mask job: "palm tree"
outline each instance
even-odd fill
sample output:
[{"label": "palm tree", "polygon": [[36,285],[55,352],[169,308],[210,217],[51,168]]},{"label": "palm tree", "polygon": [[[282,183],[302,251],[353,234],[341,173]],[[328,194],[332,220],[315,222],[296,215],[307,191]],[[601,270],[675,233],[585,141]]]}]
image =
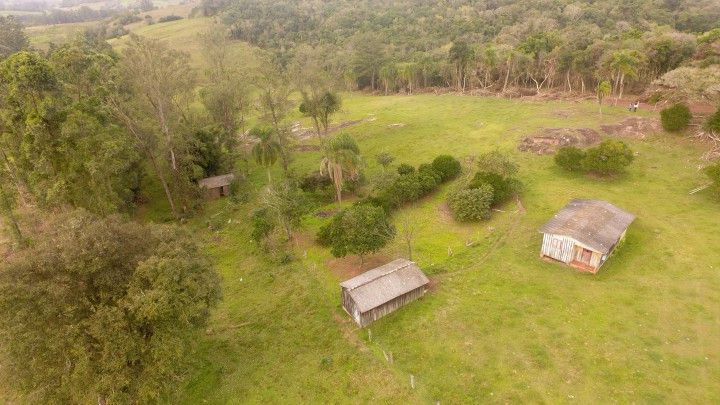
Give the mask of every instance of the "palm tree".
[{"label": "palm tree", "polygon": [[341,134],[329,141],[326,146],[324,152],[325,155],[321,162],[321,174],[329,176],[335,186],[336,198],[338,202],[342,202],[342,188],[346,179],[356,179],[360,173],[361,161],[358,147],[353,138],[346,134]]},{"label": "palm tree", "polygon": [[274,137],[274,130],[269,127],[255,127],[250,131],[250,135],[253,136],[259,140],[259,142],[255,144],[252,150],[252,154],[256,163],[262,166],[265,166],[267,170],[268,181],[272,182],[270,171],[271,166],[276,162],[281,152],[281,146]]}]

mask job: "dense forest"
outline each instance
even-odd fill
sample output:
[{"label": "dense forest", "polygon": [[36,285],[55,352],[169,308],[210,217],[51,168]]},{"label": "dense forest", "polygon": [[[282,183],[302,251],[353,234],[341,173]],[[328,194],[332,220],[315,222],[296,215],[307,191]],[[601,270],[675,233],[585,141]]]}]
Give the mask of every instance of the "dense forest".
[{"label": "dense forest", "polygon": [[[711,0],[693,1],[619,0],[583,3],[566,0],[514,1],[403,1],[393,2],[378,0],[325,2],[303,1],[263,1],[239,0],[222,3],[207,0],[201,8],[207,14],[219,14],[228,27],[233,38],[245,40],[276,53],[280,63],[286,64],[297,54],[312,49],[330,70],[335,72],[349,88],[366,88],[385,92],[402,91],[407,92],[434,86],[507,91],[510,86],[539,92],[550,88],[593,93],[598,80],[610,80],[615,94],[628,90],[641,93],[650,83],[680,66],[692,67],[692,77],[719,76],[716,67],[707,72],[708,66],[719,63],[718,49],[720,4]],[[675,87],[674,77],[664,83]],[[708,94],[692,94],[703,98]]]}]

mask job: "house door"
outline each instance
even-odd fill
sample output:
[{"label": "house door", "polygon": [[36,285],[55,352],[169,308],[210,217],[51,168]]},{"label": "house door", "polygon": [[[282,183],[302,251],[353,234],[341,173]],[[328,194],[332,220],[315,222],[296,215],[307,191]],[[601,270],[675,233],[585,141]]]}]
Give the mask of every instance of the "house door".
[{"label": "house door", "polygon": [[581,248],[581,249],[578,253],[578,260],[581,262],[589,265],[591,260],[592,255],[592,251],[587,249]]}]

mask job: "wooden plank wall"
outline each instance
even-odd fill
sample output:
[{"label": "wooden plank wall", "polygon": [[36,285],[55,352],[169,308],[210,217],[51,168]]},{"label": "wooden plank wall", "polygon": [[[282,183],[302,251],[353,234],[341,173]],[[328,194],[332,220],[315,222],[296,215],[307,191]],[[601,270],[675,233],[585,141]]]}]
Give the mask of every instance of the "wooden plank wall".
[{"label": "wooden plank wall", "polygon": [[573,260],[573,248],[575,245],[574,239],[560,235],[544,234],[543,237],[543,242],[541,250],[541,254],[563,262],[568,263]]},{"label": "wooden plank wall", "polygon": [[364,313],[360,317],[361,319],[359,323],[361,327],[363,327],[398,309],[419,298],[425,294],[425,286],[421,286],[382,305]]}]

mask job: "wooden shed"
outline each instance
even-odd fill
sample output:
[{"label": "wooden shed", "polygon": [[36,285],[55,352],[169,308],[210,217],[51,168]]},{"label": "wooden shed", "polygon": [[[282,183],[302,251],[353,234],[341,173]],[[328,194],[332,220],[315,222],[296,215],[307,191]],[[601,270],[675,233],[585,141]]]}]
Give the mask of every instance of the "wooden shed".
[{"label": "wooden shed", "polygon": [[340,284],[341,290],[343,307],[359,326],[363,327],[413,301],[419,298],[425,293],[429,280],[421,270],[414,262],[404,259],[398,259],[391,262],[361,274]]},{"label": "wooden shed", "polygon": [[633,215],[605,201],[584,199],[576,199],[571,201],[539,230],[543,235],[541,257],[548,258],[565,263],[579,270],[596,273],[623,239],[628,227],[635,219]]},{"label": "wooden shed", "polygon": [[226,174],[222,175],[205,178],[198,182],[200,188],[205,189],[208,196],[217,198],[230,195],[230,185],[235,178],[234,174]]}]

